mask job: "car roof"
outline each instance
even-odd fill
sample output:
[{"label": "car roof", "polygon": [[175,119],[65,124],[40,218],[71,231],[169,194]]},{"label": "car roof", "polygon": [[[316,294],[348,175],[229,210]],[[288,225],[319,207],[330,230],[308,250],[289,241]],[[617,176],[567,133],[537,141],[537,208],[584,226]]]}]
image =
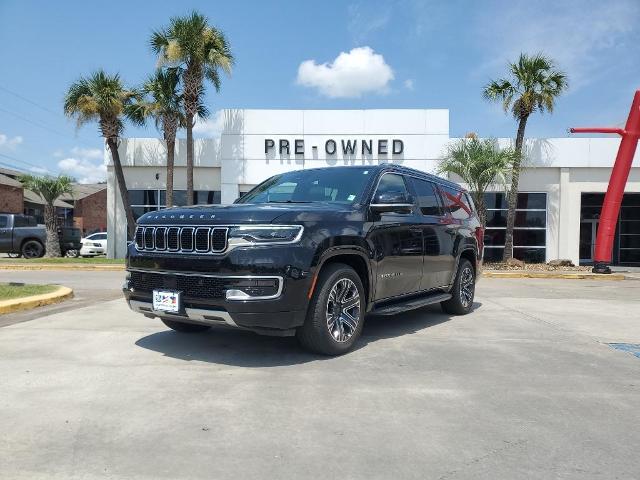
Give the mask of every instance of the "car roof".
[{"label": "car roof", "polygon": [[378,172],[392,172],[414,176],[460,191],[467,191],[462,187],[456,183],[447,179],[422,171],[401,165],[390,163],[382,163],[384,164],[370,165],[361,165],[326,167],[321,167],[310,169],[306,169],[301,171],[309,171],[326,170],[338,168],[343,169],[366,169]]}]

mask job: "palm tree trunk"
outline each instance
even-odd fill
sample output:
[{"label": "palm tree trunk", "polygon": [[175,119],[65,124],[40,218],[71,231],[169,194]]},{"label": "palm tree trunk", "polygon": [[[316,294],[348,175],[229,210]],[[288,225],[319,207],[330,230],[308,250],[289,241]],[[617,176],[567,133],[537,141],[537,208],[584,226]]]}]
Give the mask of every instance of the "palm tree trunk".
[{"label": "palm tree trunk", "polygon": [[166,194],[166,207],[173,207],[173,196],[174,174],[175,143],[175,137],[166,141],[167,147],[167,171]]},{"label": "palm tree trunk", "polygon": [[61,253],[58,233],[57,230],[57,222],[55,208],[52,204],[46,203],[44,211],[44,218],[46,230],[46,250],[45,257],[60,257]]},{"label": "palm tree trunk", "polygon": [[477,213],[480,221],[483,228],[486,228],[487,212],[486,205],[484,199],[485,192],[473,192],[474,201]]},{"label": "palm tree trunk", "polygon": [[107,140],[107,144],[111,152],[116,178],[120,193],[121,200],[123,204],[127,221],[127,229],[129,240],[134,240],[136,222],[133,215],[132,209],[130,204],[128,192],[124,175],[119,155],[116,138],[110,137]]},{"label": "palm tree trunk", "polygon": [[522,161],[522,153],[525,130],[528,116],[522,116],[519,121],[516,139],[515,148],[516,157],[513,164],[512,172],[511,185],[508,197],[508,208],[507,221],[505,237],[504,261],[513,258],[513,234],[519,187],[519,179]]},{"label": "palm tree trunk", "polygon": [[186,118],[186,137],[187,141],[186,170],[186,194],[187,196],[186,201],[187,205],[193,205],[193,164],[194,160],[193,155],[194,155],[193,144],[193,128],[194,118],[193,114],[189,113],[190,108],[187,107]]}]

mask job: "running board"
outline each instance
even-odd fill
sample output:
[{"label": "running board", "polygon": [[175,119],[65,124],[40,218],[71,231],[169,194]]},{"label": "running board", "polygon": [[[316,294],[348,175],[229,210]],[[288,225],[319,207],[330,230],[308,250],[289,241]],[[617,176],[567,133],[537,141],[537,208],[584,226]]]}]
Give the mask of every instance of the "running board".
[{"label": "running board", "polygon": [[453,296],[448,293],[437,293],[417,298],[373,309],[370,313],[377,315],[394,315],[405,311],[417,309],[429,305],[449,300]]}]

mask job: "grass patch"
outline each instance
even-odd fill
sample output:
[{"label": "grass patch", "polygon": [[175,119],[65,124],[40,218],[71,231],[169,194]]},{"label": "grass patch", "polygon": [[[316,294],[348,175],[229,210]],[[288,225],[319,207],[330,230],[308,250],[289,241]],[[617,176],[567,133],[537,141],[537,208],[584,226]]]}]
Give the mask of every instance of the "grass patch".
[{"label": "grass patch", "polygon": [[54,285],[41,285],[17,283],[0,283],[0,300],[6,300],[48,293],[55,291],[58,287]]},{"label": "grass patch", "polygon": [[103,257],[75,258],[60,257],[50,258],[45,257],[32,259],[1,257],[0,262],[4,263],[17,264],[79,264],[102,265],[111,265],[109,264],[121,265],[125,263],[125,259],[111,259]]}]

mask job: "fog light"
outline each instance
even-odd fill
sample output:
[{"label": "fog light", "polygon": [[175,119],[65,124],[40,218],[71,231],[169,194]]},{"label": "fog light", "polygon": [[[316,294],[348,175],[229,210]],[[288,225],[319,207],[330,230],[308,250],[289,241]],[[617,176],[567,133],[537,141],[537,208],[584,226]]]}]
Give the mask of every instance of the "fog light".
[{"label": "fog light", "polygon": [[251,297],[250,295],[243,291],[235,289],[231,289],[226,291],[226,299],[229,300],[239,300],[250,299]]}]

